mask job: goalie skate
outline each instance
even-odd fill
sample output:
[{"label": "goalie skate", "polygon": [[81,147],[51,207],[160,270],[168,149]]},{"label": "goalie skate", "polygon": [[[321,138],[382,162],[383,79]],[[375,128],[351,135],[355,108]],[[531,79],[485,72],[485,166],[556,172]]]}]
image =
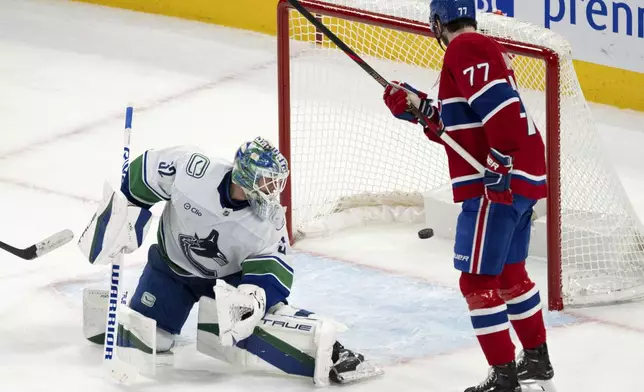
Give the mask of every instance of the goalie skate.
[{"label": "goalie skate", "polygon": [[333,349],[332,359],[333,363],[329,375],[331,381],[340,384],[345,384],[375,377],[384,374],[383,370],[368,362],[366,362],[363,355],[344,348],[339,342],[335,342]]}]

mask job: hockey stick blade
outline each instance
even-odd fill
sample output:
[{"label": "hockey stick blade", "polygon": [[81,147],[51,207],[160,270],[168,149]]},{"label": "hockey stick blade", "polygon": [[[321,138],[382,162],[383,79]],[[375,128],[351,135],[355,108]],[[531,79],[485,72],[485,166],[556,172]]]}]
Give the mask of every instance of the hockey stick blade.
[{"label": "hockey stick blade", "polygon": [[26,260],[32,260],[64,245],[72,240],[74,236],[73,232],[69,229],[65,229],[35,244],[23,249],[19,249],[0,241],[0,248],[16,256]]}]

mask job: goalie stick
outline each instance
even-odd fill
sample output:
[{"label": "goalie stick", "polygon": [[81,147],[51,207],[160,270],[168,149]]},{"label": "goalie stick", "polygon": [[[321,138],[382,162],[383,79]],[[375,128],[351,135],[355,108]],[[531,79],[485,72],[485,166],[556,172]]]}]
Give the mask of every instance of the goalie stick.
[{"label": "goalie stick", "polygon": [[[299,0],[287,0],[291,5],[328,38],[383,87],[391,84],[383,77],[329,29],[303,6]],[[485,172],[484,166],[478,161],[447,134],[443,130],[435,131],[437,136],[455,151],[460,156],[465,160],[476,170],[482,174]],[[416,116],[423,127],[428,128],[428,124],[424,116],[419,109],[412,105],[410,105],[412,113]]]},{"label": "goalie stick", "polygon": [[52,235],[47,238],[28,247],[23,249],[16,248],[4,242],[0,242],[0,248],[16,256],[26,260],[32,260],[64,245],[73,239],[74,235],[72,231],[68,229],[66,229]]},{"label": "goalie stick", "polygon": [[[119,332],[118,313],[119,305],[125,305],[127,300],[127,293],[122,296],[123,268],[123,261],[124,255],[121,251],[114,259],[111,266],[109,298],[109,305],[106,318],[103,357],[103,364],[110,376],[120,382],[132,381],[138,375],[138,371],[131,365],[119,360],[116,352]],[[126,112],[124,135],[123,161],[121,182],[125,179],[129,166],[130,144],[131,128],[133,113],[133,107],[127,107]]]}]

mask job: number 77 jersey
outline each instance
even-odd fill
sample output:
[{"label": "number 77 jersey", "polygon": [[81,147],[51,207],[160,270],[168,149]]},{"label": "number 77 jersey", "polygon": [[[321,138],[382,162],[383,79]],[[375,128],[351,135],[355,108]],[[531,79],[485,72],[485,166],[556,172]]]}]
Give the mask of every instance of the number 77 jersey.
[{"label": "number 77 jersey", "polygon": [[[510,58],[499,43],[481,34],[473,32],[460,34],[448,45],[444,59],[438,96],[440,117],[446,132],[476,159],[484,165],[491,147],[513,158],[513,164],[511,186],[513,193],[537,200],[546,197],[546,176],[545,151],[542,137],[528,113],[519,93]],[[446,146],[454,198],[457,202],[484,195],[483,175],[479,173],[453,150]],[[430,132],[425,132],[431,140],[440,141]]]}]

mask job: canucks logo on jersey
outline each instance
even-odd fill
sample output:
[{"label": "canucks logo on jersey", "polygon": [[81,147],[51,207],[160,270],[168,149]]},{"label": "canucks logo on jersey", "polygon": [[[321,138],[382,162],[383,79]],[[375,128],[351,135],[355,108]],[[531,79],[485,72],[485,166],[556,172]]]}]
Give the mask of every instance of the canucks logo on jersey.
[{"label": "canucks logo on jersey", "polygon": [[202,239],[195,232],[195,236],[180,234],[179,237],[179,241],[183,252],[185,256],[195,268],[197,268],[204,276],[213,277],[217,277],[217,273],[216,270],[210,270],[205,267],[195,259],[193,255],[214,260],[218,265],[223,266],[227,265],[229,263],[225,255],[220,250],[217,243],[218,241],[219,233],[213,229],[207,237]]}]

